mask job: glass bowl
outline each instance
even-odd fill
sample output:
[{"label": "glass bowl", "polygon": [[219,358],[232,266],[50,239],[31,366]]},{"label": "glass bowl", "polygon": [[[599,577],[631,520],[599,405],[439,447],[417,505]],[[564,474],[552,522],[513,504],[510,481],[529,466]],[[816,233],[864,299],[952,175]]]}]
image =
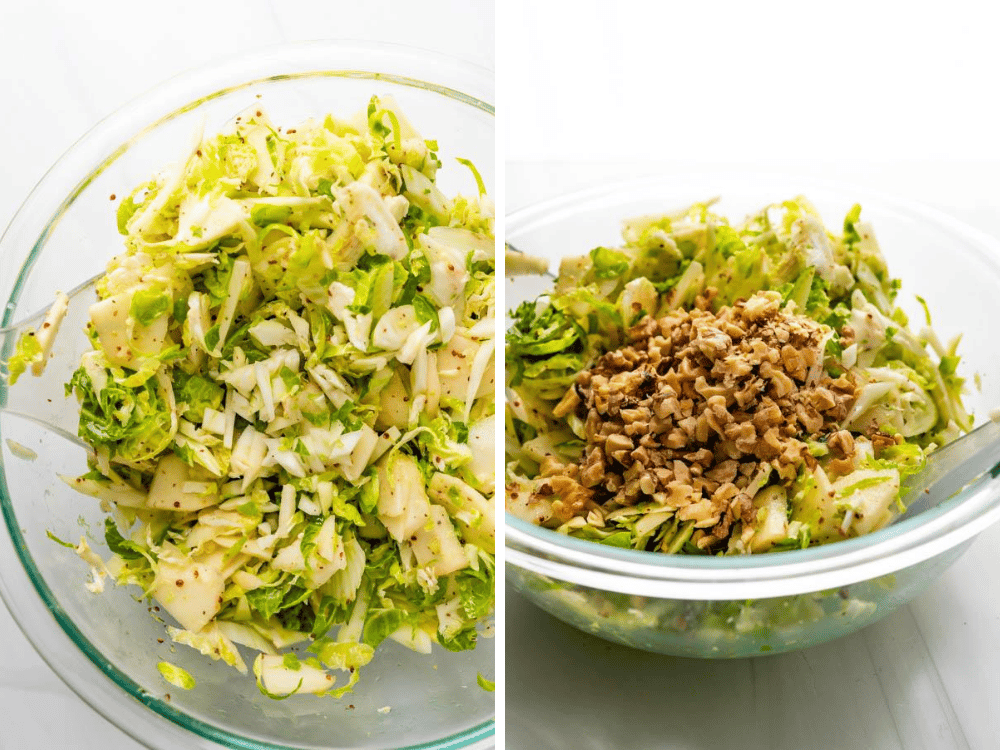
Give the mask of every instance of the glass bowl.
[{"label": "glass bowl", "polygon": [[[102,596],[86,591],[87,565],[46,535],[77,541],[83,533],[104,558],[103,515],[96,501],[71,491],[57,476],[85,472],[85,452],[56,434],[8,413],[0,413],[0,506],[6,531],[0,535],[0,593],[19,625],[52,669],[83,699],[122,730],[151,747],[326,748],[480,748],[493,745],[495,696],[477,686],[477,674],[493,676],[493,640],[484,638],[473,652],[451,653],[438,648],[429,656],[415,654],[393,642],[382,645],[354,692],[339,700],[304,695],[277,702],[260,695],[252,676],[246,677],[183,646],[173,646],[134,589],[110,586]],[[107,119],[80,140],[52,167],[24,203],[0,242],[0,299],[8,299],[0,328],[50,304],[56,290],[68,290],[99,271],[123,247],[109,195],[124,196],[157,171],[181,157],[199,126],[211,134],[248,106],[263,106],[275,122],[287,125],[330,112],[345,116],[364,109],[373,94],[394,96],[421,134],[440,143],[442,189],[449,193],[475,191],[473,177],[454,157],[472,159],[492,192],[494,159],[493,73],[436,53],[390,45],[323,42],[273,48],[174,78]],[[83,332],[67,326],[61,332],[45,378],[25,377],[9,391],[0,386],[0,406],[35,400],[28,408],[72,426],[77,405],[59,390],[86,344]],[[198,681],[188,692],[165,684],[156,668],[161,660],[186,668]],[[38,454],[34,460],[22,460],[11,451],[11,439]]]},{"label": "glass bowl", "polygon": [[[570,537],[505,516],[507,579],[532,602],[579,629],[622,644],[660,653],[703,658],[732,658],[797,650],[848,634],[878,620],[918,594],[965,550],[974,536],[1000,518],[1000,466],[949,499],[925,498],[933,507],[866,536],[802,550],[747,556],[681,556],[620,549]],[[828,226],[837,227],[852,204],[862,203],[862,217],[872,222],[891,273],[904,282],[897,301],[915,322],[924,319],[915,294],[926,298],[936,331],[944,342],[961,333],[961,374],[968,379],[965,402],[982,422],[1000,403],[1000,343],[991,324],[1000,317],[1000,242],[933,209],[853,187],[772,175],[692,175],[650,178],[573,194],[516,212],[506,218],[506,240],[519,251],[552,259],[586,253],[595,246],[620,244],[620,221],[633,216],[672,210],[719,195],[718,212],[735,220],[768,204],[803,194],[818,207]],[[551,279],[518,277],[506,280],[506,305],[509,310],[551,286]]]}]

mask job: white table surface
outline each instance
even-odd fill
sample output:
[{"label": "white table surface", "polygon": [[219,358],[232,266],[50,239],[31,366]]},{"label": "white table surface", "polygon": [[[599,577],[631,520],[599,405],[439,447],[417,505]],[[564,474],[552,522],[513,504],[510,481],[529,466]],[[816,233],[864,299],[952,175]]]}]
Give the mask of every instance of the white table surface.
[{"label": "white table surface", "polygon": [[[435,49],[489,68],[494,68],[493,0],[439,0],[417,3],[338,3],[325,0],[243,0],[239,3],[181,0],[167,4],[124,1],[73,2],[49,0],[18,3],[0,2],[0,148],[3,153],[3,178],[0,182],[0,228],[4,227],[37,180],[76,139],[105,116],[164,79],[204,63],[264,46],[300,40],[343,38],[389,42]],[[136,750],[142,746],[106,721],[70,691],[39,658],[4,606],[0,606],[0,750]]]},{"label": "white table surface", "polygon": [[[508,586],[506,593],[506,747],[510,750],[604,750],[722,750],[730,748],[781,750],[995,750],[1000,744],[1000,525],[985,531],[944,575],[911,603],[869,628],[837,641],[792,654],[733,661],[706,661],[659,656],[617,646],[580,632],[540,611]],[[1000,192],[997,185],[998,164],[985,162],[802,162],[730,164],[716,169],[753,171],[762,169],[842,180],[895,195],[921,200],[1000,238]],[[647,164],[512,162],[506,166],[507,212],[541,199],[601,182],[663,171],[702,168],[706,165],[674,162],[657,168]]]}]

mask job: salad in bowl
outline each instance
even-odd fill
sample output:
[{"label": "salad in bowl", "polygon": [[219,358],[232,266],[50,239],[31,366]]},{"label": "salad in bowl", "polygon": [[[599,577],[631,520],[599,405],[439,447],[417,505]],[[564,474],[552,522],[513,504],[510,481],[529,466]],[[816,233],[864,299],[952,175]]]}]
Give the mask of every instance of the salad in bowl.
[{"label": "salad in bowl", "polygon": [[[923,319],[911,320],[895,302],[900,285],[891,275],[870,225],[855,204],[833,232],[804,196],[762,207],[738,223],[714,212],[712,200],[669,214],[644,215],[624,221],[622,245],[562,259],[553,289],[513,310],[506,343],[506,505],[511,515],[579,539],[635,550],[698,555],[741,555],[802,548],[871,533],[886,526],[902,511],[901,480],[923,467],[927,454],[972,427],[962,403],[957,338],[946,345],[934,334],[926,304]],[[514,256],[512,267],[536,273],[544,265]]]}]

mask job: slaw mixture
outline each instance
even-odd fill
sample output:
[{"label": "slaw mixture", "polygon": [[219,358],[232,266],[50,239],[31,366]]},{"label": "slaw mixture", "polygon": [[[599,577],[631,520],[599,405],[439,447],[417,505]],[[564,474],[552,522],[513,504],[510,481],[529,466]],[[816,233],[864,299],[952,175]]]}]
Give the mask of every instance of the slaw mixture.
[{"label": "slaw mixture", "polygon": [[508,510],[524,520],[595,542],[640,550],[695,554],[745,554],[804,547],[868,533],[886,525],[902,510],[901,480],[922,468],[927,454],[972,426],[961,403],[956,339],[945,347],[933,333],[925,304],[926,325],[917,332],[895,301],[900,282],[891,278],[870,225],[860,219],[860,205],[849,210],[840,235],[830,232],[805,197],[768,206],[736,225],[713,212],[709,201],[672,214],[640,217],[624,222],[624,245],[563,259],[552,291],[513,310],[506,343],[506,501]]},{"label": "slaw mixture", "polygon": [[[104,578],[139,587],[176,621],[169,637],[247,673],[240,645],[250,650],[260,691],[275,698],[298,692],[339,695],[351,689],[381,642],[388,638],[427,654],[435,643],[454,651],[473,648],[494,600],[494,211],[481,177],[469,162],[479,194],[449,198],[436,186],[438,144],[422,138],[391,99],[373,97],[366,111],[346,120],[332,115],[285,129],[273,125],[261,109],[248,109],[218,136],[196,139],[187,155],[122,201],[116,217],[128,251],[112,260],[98,284],[87,332],[93,344],[67,386],[81,402],[79,433],[94,449],[90,473],[68,481],[78,490],[98,498],[109,513],[104,534],[112,556],[102,560],[82,538],[76,551],[92,565],[91,591],[102,591]],[[167,679],[193,686],[172,664],[160,667]],[[39,357],[30,344],[15,372]],[[285,649],[311,640],[305,654]],[[333,669],[350,675],[337,686]]]}]

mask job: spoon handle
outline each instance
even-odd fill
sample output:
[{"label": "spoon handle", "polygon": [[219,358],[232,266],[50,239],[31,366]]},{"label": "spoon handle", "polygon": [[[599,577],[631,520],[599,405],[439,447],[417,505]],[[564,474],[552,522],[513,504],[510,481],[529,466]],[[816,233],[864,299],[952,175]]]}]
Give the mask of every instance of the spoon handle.
[{"label": "spoon handle", "polygon": [[1000,463],[1000,423],[991,419],[974,430],[951,443],[935,451],[929,456],[926,467],[922,471],[907,478],[903,486],[903,499],[908,507],[905,515],[909,516],[939,504],[974,480]]},{"label": "spoon handle", "polygon": [[509,243],[505,243],[505,277],[537,275],[554,279],[555,275],[548,270],[549,263],[546,259],[528,255]]},{"label": "spoon handle", "polygon": [[48,309],[41,310],[11,326],[0,329],[0,412],[30,420],[81,446],[87,445],[76,436],[79,408],[74,397],[66,393],[65,384],[78,365],[82,354],[91,347],[84,329],[88,317],[88,310],[94,299],[94,276],[68,293],[68,307],[42,373],[36,377],[29,366],[14,385],[8,383],[9,370],[8,363],[22,335],[37,330],[45,320]]}]

